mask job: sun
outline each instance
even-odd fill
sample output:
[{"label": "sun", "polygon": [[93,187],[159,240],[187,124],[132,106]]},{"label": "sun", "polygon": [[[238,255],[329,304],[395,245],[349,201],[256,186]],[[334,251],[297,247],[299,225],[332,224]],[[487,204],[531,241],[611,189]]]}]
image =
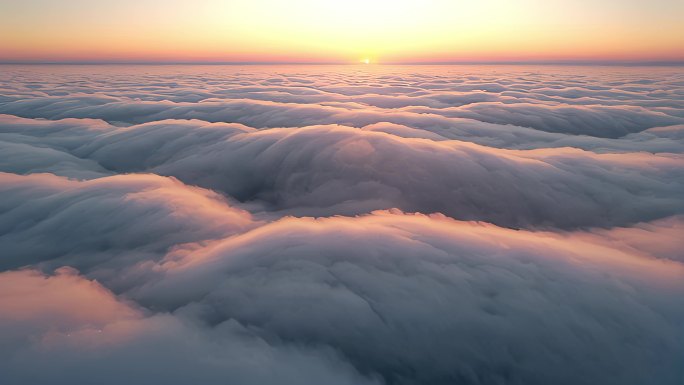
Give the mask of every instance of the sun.
[{"label": "sun", "polygon": [[371,62],[372,61],[368,58],[365,58],[361,60],[361,63],[366,64],[370,64]]}]

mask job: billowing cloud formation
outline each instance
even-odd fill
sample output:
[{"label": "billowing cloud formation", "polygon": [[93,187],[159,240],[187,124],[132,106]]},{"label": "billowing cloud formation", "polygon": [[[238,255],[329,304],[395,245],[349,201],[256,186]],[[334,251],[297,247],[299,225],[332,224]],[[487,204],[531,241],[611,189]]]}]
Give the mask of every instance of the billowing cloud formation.
[{"label": "billowing cloud formation", "polygon": [[[564,227],[621,225],[660,218],[684,211],[684,158],[678,154],[600,154],[572,149],[512,151],[486,147],[460,141],[433,141],[341,126],[317,126],[294,129],[274,129],[256,130],[236,124],[209,124],[197,121],[164,121],[148,124],[93,132],[92,135],[70,134],[79,126],[53,130],[56,134],[54,148],[64,147],[67,141],[69,154],[117,172],[150,172],[177,177],[185,182],[221,191],[242,201],[262,201],[273,210],[310,215],[354,214],[395,207],[410,211],[441,212],[456,218],[483,220],[505,226],[551,226]],[[46,128],[22,127],[22,135],[33,135],[27,142],[32,143]],[[40,159],[45,149],[39,148],[31,159]],[[70,135],[83,138],[82,143],[73,140]],[[49,145],[52,139],[46,138],[42,142]]]},{"label": "billowing cloud formation", "polygon": [[62,268],[55,275],[47,277],[33,271],[0,272],[0,305],[4,311],[0,316],[0,333],[3,379],[14,384],[88,383],[96,379],[100,384],[151,383],[186,384],[190,382],[250,384],[277,383],[291,384],[310,383],[351,384],[369,384],[378,382],[361,376],[349,365],[339,360],[332,350],[271,345],[257,336],[250,335],[249,330],[234,321],[211,329],[203,328],[187,320],[167,314],[152,315],[118,300],[101,285],[77,275],[73,270]]},{"label": "billowing cloud formation", "polygon": [[[120,271],[134,270],[148,278],[118,288],[122,295],[157,313],[141,318],[140,311],[126,309],[107,325],[90,313],[68,324],[71,328],[56,336],[43,329],[54,328],[58,321],[40,322],[48,311],[64,311],[57,300],[41,295],[20,316],[44,328],[33,331],[47,347],[32,347],[11,361],[18,379],[27,378],[26,361],[53,370],[54,361],[92,362],[97,368],[105,363],[83,356],[105,344],[105,359],[127,366],[141,353],[176,347],[176,355],[150,358],[143,370],[158,370],[159,360],[176,360],[200,351],[205,360],[230,361],[235,348],[247,354],[274,355],[293,349],[304,357],[325,357],[333,361],[322,367],[355,368],[358,373],[392,383],[450,383],[456,379],[468,383],[582,383],[586,377],[608,384],[675,383],[680,373],[678,359],[684,352],[682,341],[684,266],[675,261],[652,258],[614,248],[611,241],[585,240],[586,234],[564,235],[507,230],[484,224],[457,222],[441,216],[406,215],[399,212],[381,212],[359,218],[285,219],[224,240],[176,249],[158,263],[120,267]],[[210,378],[212,366],[192,359],[184,368],[200,365],[204,378]],[[308,374],[324,371],[305,360]],[[38,301],[46,300],[59,309],[42,309]],[[12,273],[3,279],[21,274],[37,281],[36,273]],[[42,310],[37,314],[24,314],[35,307]],[[42,286],[30,281],[31,292]],[[241,373],[241,368],[229,367],[230,373]],[[116,307],[110,298],[102,306]],[[82,343],[87,350],[71,351]],[[75,356],[60,357],[65,349]],[[605,368],[622,367],[618,374]],[[89,283],[97,295],[102,289]],[[660,234],[672,241],[676,235]],[[354,370],[343,374],[353,379]],[[10,297],[24,303],[14,292]],[[9,281],[15,289],[22,284]]]},{"label": "billowing cloud formation", "polygon": [[173,179],[152,175],[125,175],[102,178],[84,182],[73,181],[48,174],[19,175],[0,173],[0,229],[3,235],[0,240],[5,256],[0,262],[2,269],[14,268],[59,257],[68,258],[68,265],[82,269],[99,263],[112,264],[112,269],[124,262],[118,260],[150,260],[178,244],[227,236],[254,226],[249,213],[228,206],[219,195],[209,191],[187,186]]},{"label": "billowing cloud formation", "polygon": [[517,69],[494,67],[471,72],[465,67],[383,68],[181,67],[77,67],[7,68],[0,84],[0,374],[12,384],[132,383],[337,384],[679,384],[684,378],[684,242],[684,111],[682,73],[667,69]]},{"label": "billowing cloud formation", "polygon": [[[680,300],[673,298],[684,289],[682,264],[644,260],[598,245],[482,225],[453,222],[445,219],[381,213],[359,219],[285,220],[184,256],[160,283],[151,283],[136,293],[142,303],[159,304],[168,299],[170,309],[191,302],[186,311],[215,326],[232,319],[259,329],[264,337],[335,346],[361,371],[378,373],[389,382],[449,383],[455,380],[470,383],[580,383],[581,374],[603,383],[670,382],[679,373],[665,369],[682,355],[680,320],[683,314]],[[635,370],[625,370],[619,375],[602,371],[608,367],[627,364]],[[192,281],[196,291],[175,292],[175,287],[188,287]],[[658,306],[658,299],[670,297],[665,308]],[[645,365],[650,354],[657,357],[650,368]],[[583,341],[591,341],[593,351],[583,349]],[[659,280],[663,286],[653,285],[653,280]]]},{"label": "billowing cloud formation", "polygon": [[[0,113],[33,118],[96,118],[119,124],[137,124],[166,119],[197,119],[212,122],[235,122],[258,128],[293,127],[327,124],[338,124],[356,127],[382,122],[388,122],[439,133],[451,139],[463,139],[497,147],[547,146],[557,141],[572,139],[555,133],[588,135],[597,138],[617,138],[651,128],[684,123],[682,76],[678,69],[649,69],[648,73],[635,69],[613,69],[608,74],[592,68],[566,70],[556,69],[553,74],[510,68],[422,67],[418,73],[409,67],[397,67],[386,72],[366,73],[353,68],[311,67],[305,70],[293,68],[276,71],[272,68],[198,68],[196,72],[171,67],[155,69],[156,74],[149,77],[141,70],[102,68],[84,79],[78,70],[67,68],[60,71],[37,69],[8,71],[2,92],[4,101],[0,101]],[[599,147],[617,145],[613,142],[598,140]]]}]

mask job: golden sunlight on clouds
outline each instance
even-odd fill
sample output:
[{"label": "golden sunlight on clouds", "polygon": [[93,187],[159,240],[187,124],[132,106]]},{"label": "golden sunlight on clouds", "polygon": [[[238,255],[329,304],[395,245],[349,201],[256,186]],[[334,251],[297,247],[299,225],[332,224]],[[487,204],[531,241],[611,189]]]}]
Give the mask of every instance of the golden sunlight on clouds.
[{"label": "golden sunlight on clouds", "polygon": [[506,0],[467,1],[439,0],[299,0],[291,1],[259,0],[141,1],[30,0],[0,5],[0,60],[153,60],[205,61],[358,62],[359,57],[381,62],[499,60],[555,60],[559,59],[660,60],[683,60],[684,30],[679,20],[684,13],[684,2],[673,0],[643,2],[632,0],[576,1]]}]

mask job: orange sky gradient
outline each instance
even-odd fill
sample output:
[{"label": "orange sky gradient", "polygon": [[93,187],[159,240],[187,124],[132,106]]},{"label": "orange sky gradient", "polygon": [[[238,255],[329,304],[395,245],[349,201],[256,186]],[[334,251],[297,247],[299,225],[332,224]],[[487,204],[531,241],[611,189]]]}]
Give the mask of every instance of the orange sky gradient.
[{"label": "orange sky gradient", "polygon": [[132,62],[252,62],[357,63],[366,58],[378,63],[506,61],[684,61],[684,0],[641,0],[494,0],[472,1],[450,0],[292,0],[200,0],[194,1],[124,0],[114,1],[60,0],[25,0],[20,2],[0,2],[0,61],[9,62],[111,61]]}]

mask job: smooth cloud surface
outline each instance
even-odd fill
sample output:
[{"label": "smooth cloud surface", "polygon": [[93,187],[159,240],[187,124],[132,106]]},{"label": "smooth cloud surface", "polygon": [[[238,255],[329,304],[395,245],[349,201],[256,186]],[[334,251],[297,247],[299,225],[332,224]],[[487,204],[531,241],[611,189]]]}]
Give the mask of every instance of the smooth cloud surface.
[{"label": "smooth cloud surface", "polygon": [[514,67],[366,67],[7,67],[0,77],[0,354],[0,373],[12,384],[132,383],[341,384],[677,384],[684,380],[684,129],[684,78],[678,69]]}]

